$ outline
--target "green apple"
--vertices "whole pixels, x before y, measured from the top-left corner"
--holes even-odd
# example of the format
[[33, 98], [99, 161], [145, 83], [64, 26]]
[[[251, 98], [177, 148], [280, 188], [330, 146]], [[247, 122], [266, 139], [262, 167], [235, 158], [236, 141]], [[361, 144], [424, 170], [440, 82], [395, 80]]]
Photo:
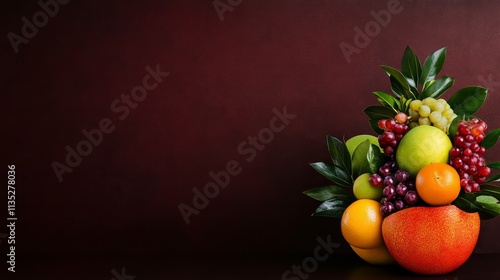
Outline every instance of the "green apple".
[[383, 197], [383, 188], [378, 188], [370, 184], [369, 179], [371, 175], [370, 173], [365, 173], [361, 175], [354, 181], [353, 187], [353, 191], [354, 195], [357, 199], [370, 199], [378, 201]]
[[352, 156], [357, 146], [363, 142], [368, 139], [370, 143], [375, 144], [378, 148], [379, 147], [378, 138], [372, 135], [363, 134], [352, 137], [345, 142], [345, 143], [350, 154], [352, 158]]

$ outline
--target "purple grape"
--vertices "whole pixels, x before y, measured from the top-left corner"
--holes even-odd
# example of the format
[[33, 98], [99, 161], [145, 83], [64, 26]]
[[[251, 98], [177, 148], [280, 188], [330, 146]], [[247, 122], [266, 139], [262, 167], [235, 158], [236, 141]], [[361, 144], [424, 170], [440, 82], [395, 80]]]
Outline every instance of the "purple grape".
[[392, 200], [395, 196], [395, 190], [394, 186], [386, 186], [383, 190], [383, 196], [389, 200]]
[[404, 184], [403, 183], [399, 183], [396, 187], [396, 194], [401, 197], [404, 197], [406, 194], [408, 190], [408, 187]]
[[395, 209], [395, 211], [398, 211], [404, 208], [405, 204], [404, 203], [401, 199], [397, 199], [397, 201], [396, 199], [394, 203]]
[[382, 177], [378, 174], [372, 174], [369, 178], [369, 182], [372, 186], [377, 187], [382, 187], [383, 185], [383, 181]]
[[396, 181], [400, 182], [404, 182], [408, 180], [409, 178], [409, 173], [407, 171], [401, 170], [397, 170], [395, 173], [394, 177]]
[[391, 168], [392, 173], [393, 172], [396, 172], [399, 168], [396, 162], [395, 161], [391, 161], [386, 164]]
[[411, 205], [412, 205], [418, 202], [418, 197], [417, 192], [413, 190], [409, 190], [406, 194], [404, 199], [406, 204]]
[[384, 177], [387, 176], [391, 175], [391, 170], [389, 166], [385, 166], [385, 165], [379, 168], [379, 174]]
[[387, 202], [382, 205], [381, 206], [381, 211], [384, 216], [388, 216], [388, 215], [392, 214], [395, 209], [394, 205], [390, 202]]
[[387, 155], [393, 155], [395, 150], [394, 149], [393, 147], [389, 146], [388, 146], [384, 148], [384, 153]]
[[386, 176], [383, 180], [384, 187], [385, 186], [394, 185], [395, 181], [394, 183], [394, 179], [393, 176], [389, 175], [390, 176]]

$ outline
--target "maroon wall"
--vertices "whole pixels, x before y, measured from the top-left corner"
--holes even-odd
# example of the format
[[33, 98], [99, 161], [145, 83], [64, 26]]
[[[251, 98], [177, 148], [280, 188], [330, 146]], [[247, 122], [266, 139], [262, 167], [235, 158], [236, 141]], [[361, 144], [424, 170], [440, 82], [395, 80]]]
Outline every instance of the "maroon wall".
[[[3, 1], [1, 5], [1, 54], [2, 173], [7, 174], [6, 164], [15, 164], [17, 174], [16, 197], [18, 253], [31, 254], [242, 254], [309, 253], [316, 243], [316, 237], [332, 233], [335, 240], [342, 243], [338, 220], [309, 217], [317, 203], [301, 194], [304, 190], [329, 183], [309, 166], [309, 162], [329, 160], [324, 135], [329, 134], [339, 137], [371, 132], [362, 109], [376, 102], [371, 92], [377, 90], [390, 91], [388, 79], [378, 65], [385, 64], [397, 67], [405, 47], [409, 44], [421, 58], [444, 46], [448, 46], [447, 61], [441, 73], [457, 78], [451, 92], [465, 86], [491, 81], [488, 102], [479, 113], [493, 127], [500, 127], [500, 117], [495, 111], [500, 101], [500, 63], [499, 2], [488, 1], [225, 1], [235, 4], [219, 15], [212, 0], [197, 1], [72, 1], [60, 6], [46, 22], [40, 15], [38, 33], [26, 28], [28, 38], [15, 49], [9, 39], [9, 32], [22, 36], [25, 16], [30, 22], [41, 8], [36, 1]], [[187, 226], [179, 210], [180, 203], [193, 207], [194, 188], [214, 187], [211, 171], [228, 182], [197, 215], [192, 215]], [[344, 43], [355, 46], [356, 26], [363, 30], [374, 21], [374, 13], [388, 9], [392, 12], [390, 20], [372, 26], [370, 41], [357, 40], [357, 52], [346, 57], [339, 46]], [[481, 252], [500, 252], [499, 244], [492, 245], [500, 224], [500, 219], [484, 222], [477, 250]], [[81, 158], [69, 157], [72, 168], [66, 163], [67, 147], [90, 154]], [[95, 143], [88, 148], [84, 131], [91, 133]], [[499, 148], [490, 152], [490, 159], [500, 160]], [[60, 181], [53, 168], [66, 168]], [[147, 79], [157, 67], [161, 73]], [[285, 107], [289, 117], [282, 117]], [[126, 97], [135, 94], [136, 101]]]

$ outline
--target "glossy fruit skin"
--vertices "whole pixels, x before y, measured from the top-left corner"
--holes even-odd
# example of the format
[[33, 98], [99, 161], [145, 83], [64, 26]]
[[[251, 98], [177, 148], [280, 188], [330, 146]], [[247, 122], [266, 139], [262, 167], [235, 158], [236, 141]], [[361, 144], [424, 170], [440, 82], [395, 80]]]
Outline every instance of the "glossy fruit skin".
[[435, 207], [414, 207], [399, 211], [385, 218], [382, 225], [383, 238], [390, 253], [401, 266], [415, 273], [429, 275], [447, 274], [461, 266], [469, 257], [473, 251], [478, 239], [480, 228], [480, 219], [478, 213], [467, 213], [452, 205]]
[[371, 175], [370, 173], [365, 173], [356, 178], [356, 179], [353, 185], [353, 190], [354, 196], [358, 199], [365, 199], [380, 200], [382, 197], [383, 188], [378, 188], [372, 185], [369, 181], [369, 179]]
[[358, 199], [346, 208], [341, 219], [341, 231], [344, 238], [351, 245], [363, 249], [370, 249], [382, 246], [384, 244], [381, 229], [383, 217], [380, 211], [380, 203], [377, 201], [369, 199]]
[[460, 177], [456, 170], [452, 166], [445, 163], [432, 163], [423, 167], [417, 174], [415, 182], [417, 191], [421, 199], [433, 206], [440, 206], [452, 203], [458, 196], [461, 190], [460, 181]]
[[361, 249], [350, 245], [354, 252], [361, 258], [367, 262], [374, 265], [383, 265], [396, 264], [396, 262], [387, 249], [386, 246], [382, 245], [382, 246], [371, 249]]
[[426, 125], [421, 125], [412, 129], [404, 136], [399, 144], [396, 154], [396, 161], [400, 168], [409, 172], [411, 178], [415, 178], [420, 169], [429, 164], [439, 162], [448, 164], [449, 152], [453, 146], [448, 136], [441, 130], [435, 127]]
[[371, 144], [373, 144], [377, 146], [379, 146], [377, 137], [373, 136], [374, 135], [360, 134], [362, 135], [357, 135], [347, 140], [345, 144], [351, 156], [352, 156], [355, 150], [358, 146], [360, 144], [366, 140], [369, 140]]

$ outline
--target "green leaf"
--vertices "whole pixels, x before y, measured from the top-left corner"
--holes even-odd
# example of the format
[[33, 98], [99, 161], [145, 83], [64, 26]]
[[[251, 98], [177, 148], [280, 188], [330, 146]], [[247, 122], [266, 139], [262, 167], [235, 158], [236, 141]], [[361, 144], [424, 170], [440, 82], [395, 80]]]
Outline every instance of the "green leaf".
[[404, 88], [410, 90], [410, 86], [404, 75], [398, 70], [392, 67], [385, 65], [381, 65], [381, 66], [389, 76], [393, 76]]
[[450, 138], [452, 141], [453, 143], [453, 140], [456, 134], [458, 127], [458, 122], [462, 119], [457, 116], [457, 117], [454, 118], [451, 123], [448, 131]]
[[417, 89], [418, 87], [422, 70], [421, 68], [421, 64], [418, 58], [411, 49], [407, 46], [403, 55], [403, 57], [401, 63], [401, 70], [402, 74], [413, 81], [413, 83], [408, 80], [409, 84]]
[[432, 84], [420, 93], [419, 98], [420, 99], [422, 100], [427, 97], [431, 97], [436, 99], [440, 97], [443, 94], [452, 86], [454, 82], [454, 78], [448, 77], [449, 76], [445, 76], [438, 79]]
[[487, 134], [485, 138], [481, 143], [481, 145], [487, 149], [488, 149], [494, 146], [500, 136], [500, 128], [498, 129], [496, 129]]
[[460, 115], [470, 115], [476, 112], [483, 104], [486, 98], [487, 93], [487, 89], [482, 87], [474, 86], [470, 86], [459, 90], [448, 100], [448, 103], [453, 110], [455, 114]]
[[350, 175], [351, 169], [351, 156], [344, 142], [332, 136], [327, 136], [327, 144], [330, 155], [333, 163], [340, 167], [344, 171]]
[[383, 106], [390, 107], [396, 111], [397, 111], [399, 107], [399, 103], [398, 100], [391, 95], [387, 93], [379, 91], [376, 91], [372, 93], [377, 97], [377, 99]]
[[434, 83], [435, 82], [434, 78], [433, 80], [431, 80], [425, 83], [424, 84], [422, 88], [422, 90], [424, 90]]
[[497, 175], [490, 176], [484, 181], [486, 182], [490, 182], [499, 181], [500, 179], [500, 174], [495, 174]]
[[364, 109], [364, 111], [370, 118], [371, 119], [376, 119], [376, 120], [389, 118], [393, 118], [397, 113], [395, 110], [388, 107], [382, 106], [368, 106], [368, 107]]
[[413, 99], [407, 99], [407, 100], [403, 97], [402, 99], [401, 97], [400, 104], [400, 111], [403, 112], [407, 113], [408, 112], [411, 101], [413, 101]]
[[482, 185], [481, 186], [481, 190], [477, 192], [476, 192], [473, 194], [480, 195], [485, 195], [492, 196], [498, 199], [500, 199], [500, 187], [492, 185], [484, 184]]
[[475, 196], [471, 194], [464, 193], [462, 190], [460, 194], [457, 198], [452, 204], [456, 205], [459, 208], [464, 211], [471, 213], [477, 212], [481, 211], [481, 208], [475, 204]]
[[481, 205], [484, 208], [494, 212], [498, 215], [499, 213], [500, 215], [500, 204], [498, 204], [499, 200], [496, 198], [491, 196], [481, 195], [482, 196], [477, 196], [476, 199], [477, 203]]
[[417, 88], [411, 85], [410, 86], [410, 94], [408, 95], [410, 99], [416, 99], [419, 95], [420, 94]]
[[454, 202], [452, 203], [462, 210], [471, 213], [478, 212], [482, 220], [483, 219], [491, 219], [499, 215], [494, 211], [484, 207], [483, 205], [476, 201], [476, 195], [480, 195], [479, 192], [476, 192], [475, 195], [471, 193], [466, 193], [463, 191], [461, 191], [460, 194]]
[[404, 96], [407, 98], [415, 98], [415, 97], [411, 91], [411, 87], [406, 78], [400, 71], [396, 69], [389, 66], [383, 65], [381, 65], [381, 66], [389, 76], [390, 78], [391, 83], [391, 87], [394, 92], [395, 88], [396, 90], [399, 94]]
[[352, 164], [352, 172], [353, 178], [357, 178], [360, 175], [366, 173], [376, 173], [378, 169], [382, 164], [383, 160], [383, 156], [379, 148], [375, 145], [371, 144], [369, 140], [365, 140], [360, 144], [358, 146], [353, 153]]
[[331, 199], [337, 195], [341, 194], [344, 195], [348, 195], [348, 194], [342, 187], [330, 185], [331, 186], [326, 186], [314, 188], [305, 191], [302, 193], [316, 200], [321, 201], [325, 201]]
[[420, 80], [420, 84], [422, 85], [427, 82], [433, 80], [437, 75], [441, 69], [444, 63], [446, 55], [446, 47], [438, 50], [434, 52], [434, 53], [427, 57], [422, 68], [422, 72]]
[[492, 163], [488, 163], [487, 166], [494, 169], [500, 169], [500, 162], [490, 162]]
[[351, 203], [355, 201], [354, 197], [346, 195], [338, 195], [333, 199], [328, 200], [319, 205], [312, 215], [313, 216], [320, 216], [337, 218], [341, 218], [344, 211]]
[[338, 166], [334, 164], [327, 163], [321, 162], [317, 162], [315, 163], [311, 163], [310, 165], [317, 171], [324, 176], [338, 185], [343, 186], [352, 187], [352, 179], [349, 174], [348, 174]]
[[397, 80], [397, 79], [392, 76], [390, 76], [391, 91], [393, 92], [396, 97], [400, 98], [401, 96], [405, 96], [408, 90], [403, 87]]

